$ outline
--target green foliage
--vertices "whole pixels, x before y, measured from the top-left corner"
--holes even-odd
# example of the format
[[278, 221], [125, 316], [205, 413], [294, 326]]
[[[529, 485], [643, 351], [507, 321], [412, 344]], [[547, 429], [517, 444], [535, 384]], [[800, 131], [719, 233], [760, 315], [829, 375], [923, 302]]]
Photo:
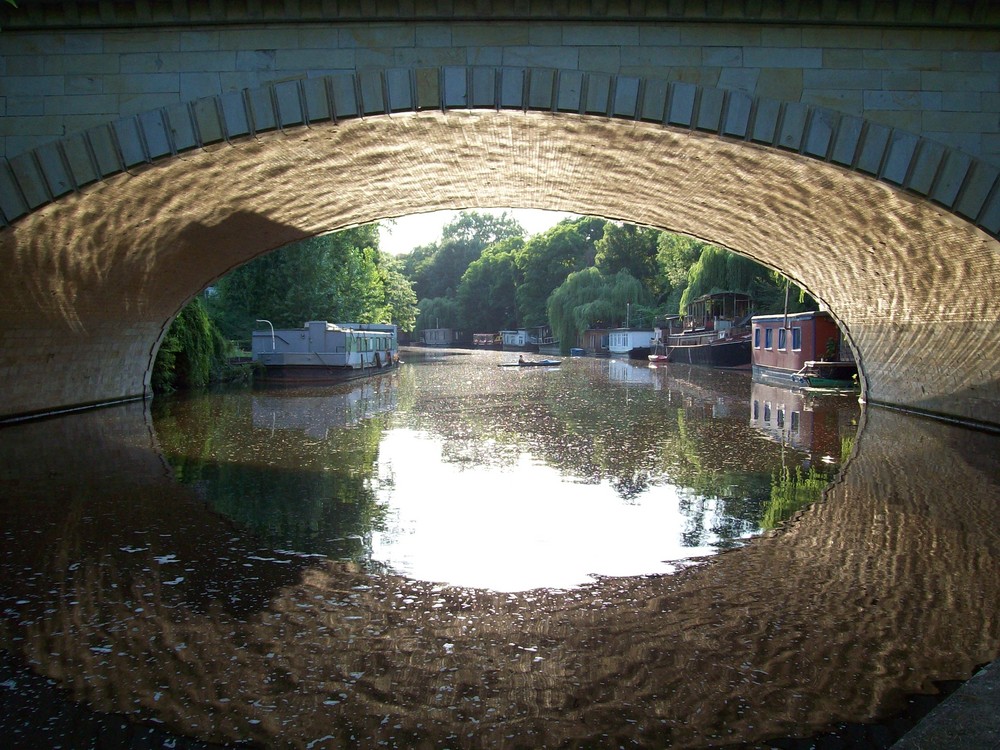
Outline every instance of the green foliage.
[[500, 216], [469, 211], [462, 211], [457, 218], [443, 228], [441, 241], [417, 248], [402, 258], [403, 272], [412, 283], [418, 299], [455, 296], [465, 272], [487, 247], [507, 239], [523, 237], [524, 231], [520, 224], [505, 213]]
[[688, 283], [688, 272], [699, 258], [703, 249], [709, 245], [694, 238], [665, 232], [660, 232], [657, 243], [657, 262], [661, 276], [660, 299], [665, 305], [665, 314], [679, 314], [681, 297]]
[[518, 317], [515, 299], [519, 278], [516, 256], [524, 244], [522, 237], [504, 239], [486, 248], [477, 260], [473, 261], [463, 274], [457, 293], [459, 312], [465, 329], [475, 332], [492, 332], [516, 327]]
[[419, 331], [434, 328], [463, 328], [458, 302], [454, 299], [445, 297], [420, 300], [415, 330]]
[[398, 326], [401, 331], [414, 331], [418, 309], [417, 304], [417, 298], [410, 283], [400, 270], [400, 265], [397, 259], [385, 253], [381, 253], [379, 266], [385, 298], [385, 304], [388, 314], [388, 320]]
[[624, 324], [629, 306], [644, 307], [648, 310], [651, 297], [641, 281], [635, 278], [626, 270], [622, 270], [611, 276], [604, 275], [597, 267], [590, 267], [573, 273], [548, 297], [547, 316], [554, 337], [560, 341], [561, 350], [565, 355], [586, 329], [599, 326], [615, 326]]
[[[749, 258], [716, 246], [704, 245], [700, 254], [688, 271], [687, 282], [679, 301], [680, 311], [685, 310], [689, 302], [703, 295], [724, 291], [738, 292], [748, 294], [754, 299], [754, 312], [760, 314], [784, 311], [786, 278]], [[793, 284], [789, 289], [789, 313], [816, 308], [814, 300]]]
[[595, 265], [605, 274], [610, 276], [624, 270], [639, 281], [655, 295], [659, 293], [663, 286], [657, 260], [659, 231], [630, 224], [620, 224], [608, 222], [603, 236], [595, 245], [596, 250]]
[[298, 327], [308, 320], [395, 323], [405, 330], [412, 329], [416, 314], [416, 298], [395, 260], [378, 250], [377, 225], [372, 224], [331, 234], [310, 238], [265, 255], [239, 268], [218, 282], [214, 296], [210, 298], [210, 312], [225, 336], [231, 339], [246, 339], [258, 319], [267, 319], [276, 327]]
[[783, 467], [781, 471], [772, 475], [770, 500], [765, 510], [761, 525], [765, 529], [772, 529], [777, 527], [799, 510], [821, 499], [824, 491], [831, 481], [827, 475], [810, 467], [807, 473], [800, 467], [796, 467], [794, 473], [787, 467]]
[[546, 304], [550, 294], [572, 273], [593, 265], [596, 255], [596, 244], [604, 235], [605, 220], [589, 217], [575, 220], [565, 220], [547, 231], [530, 239], [516, 256], [522, 280], [516, 291], [517, 305], [522, 325], [528, 326], [543, 325], [547, 322]]
[[213, 375], [220, 370], [229, 352], [227, 343], [209, 317], [201, 298], [196, 298], [183, 308], [172, 323], [159, 348], [151, 377], [151, 384], [155, 392], [166, 392], [180, 388], [204, 387], [213, 380]]

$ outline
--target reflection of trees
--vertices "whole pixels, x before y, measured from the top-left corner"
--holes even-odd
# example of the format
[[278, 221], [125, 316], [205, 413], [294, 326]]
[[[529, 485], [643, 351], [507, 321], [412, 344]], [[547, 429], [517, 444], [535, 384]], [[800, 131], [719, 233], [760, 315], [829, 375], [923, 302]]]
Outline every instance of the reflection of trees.
[[770, 497], [762, 521], [762, 527], [766, 529], [774, 529], [799, 510], [821, 499], [823, 492], [830, 480], [826, 473], [820, 472], [811, 466], [806, 473], [800, 466], [795, 467], [794, 471], [785, 465], [772, 476]]
[[322, 439], [312, 439], [295, 431], [276, 431], [252, 425], [250, 394], [231, 394], [225, 398], [174, 399], [156, 403], [155, 426], [162, 449], [178, 481], [194, 486], [211, 508], [260, 536], [270, 545], [339, 558], [365, 559], [370, 556], [370, 533], [382, 527], [384, 508], [377, 501], [373, 477], [386, 417], [379, 415], [347, 428], [331, 427]]
[[[495, 367], [481, 359], [464, 357], [440, 367], [455, 368], [453, 392], [441, 384], [454, 376], [438, 366], [414, 369], [414, 387], [418, 389], [410, 418], [445, 438], [445, 460], [503, 466], [513, 465], [523, 451], [583, 483], [607, 482], [624, 501], [634, 501], [654, 486], [669, 483], [681, 489], [681, 510], [688, 519], [683, 542], [696, 547], [710, 541], [727, 547], [758, 529], [771, 493], [771, 474], [785, 460], [805, 461], [808, 454], [790, 450], [765, 439], [745, 420], [750, 385], [746, 375], [696, 368], [655, 370], [653, 387], [608, 383], [607, 360], [580, 361], [559, 371], [494, 373]], [[421, 399], [420, 390], [437, 391]]]

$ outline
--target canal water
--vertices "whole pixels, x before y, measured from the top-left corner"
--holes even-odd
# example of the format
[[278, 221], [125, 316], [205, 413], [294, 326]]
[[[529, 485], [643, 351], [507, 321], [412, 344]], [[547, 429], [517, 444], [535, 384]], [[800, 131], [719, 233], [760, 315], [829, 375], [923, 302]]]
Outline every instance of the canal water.
[[0, 740], [8, 747], [202, 747], [216, 745], [311, 748], [770, 747], [887, 747], [919, 705], [1000, 655], [1000, 437], [859, 404], [853, 395], [814, 395], [752, 383], [747, 373], [588, 358], [566, 359], [560, 368], [499, 368], [516, 354], [422, 352], [391, 375], [326, 387], [236, 390], [135, 403], [0, 428], [0, 611]]

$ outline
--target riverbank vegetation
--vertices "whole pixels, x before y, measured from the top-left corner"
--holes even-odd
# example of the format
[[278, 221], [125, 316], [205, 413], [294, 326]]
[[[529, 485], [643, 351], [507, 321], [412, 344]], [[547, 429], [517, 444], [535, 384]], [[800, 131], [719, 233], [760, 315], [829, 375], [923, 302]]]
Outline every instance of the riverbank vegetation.
[[250, 333], [262, 318], [277, 327], [297, 327], [309, 320], [395, 323], [403, 333], [433, 328], [487, 332], [548, 325], [566, 352], [588, 328], [652, 327], [657, 320], [682, 313], [694, 298], [717, 291], [743, 292], [755, 298], [757, 314], [815, 309], [815, 301], [778, 274], [752, 260], [693, 238], [593, 217], [567, 218], [544, 232], [529, 236], [512, 216], [465, 211], [443, 228], [440, 240], [395, 257], [379, 249], [377, 223], [303, 240], [255, 259], [227, 275], [181, 313], [164, 340], [154, 368], [154, 391], [199, 385], [232, 376], [225, 363], [249, 347]]
[[233, 271], [185, 307], [179, 314], [163, 340], [154, 365], [152, 384], [155, 392], [202, 386], [215, 382], [250, 377], [250, 365], [232, 363], [248, 352], [251, 333], [262, 318], [278, 327], [298, 327], [308, 320], [349, 321], [363, 323], [395, 323], [402, 330], [412, 330], [416, 321], [417, 297], [395, 258], [379, 250], [377, 225], [373, 224], [303, 240], [260, 257]]
[[401, 267], [420, 300], [416, 329], [445, 328], [482, 332], [549, 325], [566, 352], [586, 329], [595, 327], [652, 326], [655, 321], [669, 315], [682, 315], [692, 299], [721, 290], [750, 294], [756, 302], [755, 312], [763, 314], [783, 311], [796, 312], [817, 307], [806, 293], [777, 273], [751, 259], [693, 238], [593, 217], [566, 219], [544, 232], [528, 237], [514, 219], [464, 211], [454, 222], [443, 229], [442, 239], [400, 256]]

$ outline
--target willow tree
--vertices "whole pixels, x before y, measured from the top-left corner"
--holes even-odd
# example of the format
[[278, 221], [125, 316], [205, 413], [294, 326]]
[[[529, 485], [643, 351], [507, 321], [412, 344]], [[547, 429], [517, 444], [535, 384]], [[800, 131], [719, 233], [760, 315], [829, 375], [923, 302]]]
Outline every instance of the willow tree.
[[630, 306], [647, 307], [652, 303], [651, 295], [640, 281], [624, 270], [609, 277], [593, 266], [570, 274], [563, 283], [552, 292], [547, 301], [548, 320], [554, 337], [558, 338], [562, 352], [566, 354], [587, 329], [594, 327], [611, 327], [624, 324], [627, 319]]
[[420, 300], [418, 307], [418, 314], [416, 320], [415, 330], [419, 331], [428, 329], [447, 328], [461, 328], [461, 314], [457, 301], [448, 297], [436, 297]]
[[755, 311], [759, 313], [780, 312], [784, 306], [786, 285], [789, 285], [788, 308], [791, 313], [807, 309], [815, 309], [815, 301], [795, 285], [791, 285], [782, 275], [751, 259], [717, 246], [707, 245], [702, 250], [697, 260], [689, 269], [686, 286], [680, 300], [680, 311], [683, 312], [691, 301], [703, 295], [726, 291], [746, 294], [753, 298]]

